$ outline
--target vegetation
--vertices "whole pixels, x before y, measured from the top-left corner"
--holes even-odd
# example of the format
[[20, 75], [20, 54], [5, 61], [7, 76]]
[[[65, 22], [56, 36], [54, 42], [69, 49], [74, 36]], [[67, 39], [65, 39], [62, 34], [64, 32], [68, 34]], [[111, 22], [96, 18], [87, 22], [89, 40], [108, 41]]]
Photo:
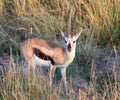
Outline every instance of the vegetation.
[[[65, 31], [65, 25], [66, 17], [69, 7], [71, 8], [71, 12], [70, 17], [73, 18], [74, 11], [77, 9], [77, 15], [75, 27], [75, 33], [79, 32], [81, 27], [84, 29], [81, 36], [77, 43], [77, 50], [76, 57], [73, 63], [68, 69], [68, 80], [71, 86], [74, 75], [80, 75], [87, 81], [88, 85], [83, 90], [81, 87], [81, 82], [77, 83], [80, 88], [74, 91], [75, 86], [70, 88], [71, 93], [67, 98], [64, 94], [64, 92], [61, 86], [61, 82], [54, 83], [53, 100], [69, 99], [74, 100], [119, 100], [120, 94], [120, 85], [119, 81], [116, 77], [116, 73], [114, 70], [112, 76], [100, 72], [98, 76], [95, 73], [96, 66], [95, 65], [96, 60], [99, 56], [100, 49], [106, 48], [110, 48], [115, 46], [119, 49], [120, 31], [120, 0], [0, 0], [0, 54], [2, 57], [4, 52], [10, 55], [10, 57], [14, 55], [17, 60], [10, 60], [9, 64], [5, 66], [5, 71], [1, 70], [0, 75], [0, 100], [31, 100], [49, 100], [49, 80], [45, 76], [38, 72], [36, 77], [33, 81], [33, 78], [28, 76], [24, 76], [24, 71], [23, 64], [20, 64], [24, 60], [18, 59], [22, 57], [21, 56], [19, 45], [20, 43], [29, 38], [37, 37], [46, 39], [55, 42], [59, 41], [61, 44], [62, 42], [60, 34], [60, 30]], [[119, 64], [113, 67], [119, 68]], [[59, 70], [56, 74], [59, 78]], [[115, 54], [117, 49], [114, 49]], [[69, 25], [71, 27], [71, 21]]]

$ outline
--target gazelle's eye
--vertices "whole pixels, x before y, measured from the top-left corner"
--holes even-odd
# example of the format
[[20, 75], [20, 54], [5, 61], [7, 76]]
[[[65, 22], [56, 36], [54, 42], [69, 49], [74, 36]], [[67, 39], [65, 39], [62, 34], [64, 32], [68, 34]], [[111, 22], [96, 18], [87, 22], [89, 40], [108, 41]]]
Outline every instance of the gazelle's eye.
[[73, 41], [74, 44], [76, 41]]

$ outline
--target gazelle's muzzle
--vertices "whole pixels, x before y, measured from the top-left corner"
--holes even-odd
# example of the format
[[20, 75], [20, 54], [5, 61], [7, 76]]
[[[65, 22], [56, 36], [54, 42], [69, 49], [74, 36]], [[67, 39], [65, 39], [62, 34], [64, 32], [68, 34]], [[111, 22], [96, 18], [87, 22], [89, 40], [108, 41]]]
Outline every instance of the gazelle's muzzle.
[[67, 47], [68, 51], [71, 51], [72, 47], [71, 49], [71, 44], [69, 43]]

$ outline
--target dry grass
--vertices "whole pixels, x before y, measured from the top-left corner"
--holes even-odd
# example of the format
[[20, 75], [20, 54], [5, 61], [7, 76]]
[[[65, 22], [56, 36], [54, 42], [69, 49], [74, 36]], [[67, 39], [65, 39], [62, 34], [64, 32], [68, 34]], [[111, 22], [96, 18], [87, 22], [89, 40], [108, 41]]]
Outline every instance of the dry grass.
[[119, 26], [120, 19], [119, 21], [120, 14], [118, 9], [120, 8], [120, 1], [118, 0], [114, 1], [108, 0], [99, 1], [101, 0], [94, 1], [96, 0], [90, 0], [89, 2], [85, 0], [80, 1], [82, 2], [84, 9], [85, 7], [85, 12], [87, 12], [83, 15], [87, 16], [84, 18], [88, 19], [88, 20], [93, 28], [96, 29], [96, 33], [95, 34], [98, 38], [98, 40], [100, 35], [100, 43], [102, 39], [103, 43], [101, 44], [105, 45], [109, 43], [108, 42], [114, 43], [113, 44], [118, 42], [116, 38], [120, 36], [116, 33], [119, 33], [119, 28], [120, 24]]
[[[75, 27], [77, 31], [78, 32], [81, 26], [85, 28], [85, 29], [89, 31], [85, 31], [85, 35], [88, 37], [92, 35], [94, 35], [94, 40], [105, 46], [111, 44], [119, 44], [119, 39], [120, 37], [119, 32], [120, 22], [119, 17], [120, 19], [120, 14], [118, 9], [120, 9], [120, 1], [118, 0], [114, 1], [108, 0], [98, 1], [100, 0], [89, 0], [91, 1], [85, 0], [69, 0], [71, 1], [63, 0], [64, 1], [58, 0], [22, 0], [22, 3], [21, 0], [5, 0], [0, 3], [0, 13], [3, 17], [1, 18], [2, 22], [1, 21], [3, 27], [3, 25], [7, 27], [11, 26], [16, 28], [16, 27], [23, 30], [27, 30], [31, 33], [44, 36], [44, 33], [48, 38], [50, 34], [54, 36], [53, 37], [57, 34], [58, 34], [60, 30], [65, 30], [65, 20], [67, 12], [70, 6], [72, 12], [70, 16], [72, 17], [76, 6], [77, 12], [77, 16], [76, 23]], [[28, 27], [26, 29], [26, 26], [30, 26]], [[9, 18], [13, 18], [12, 20]]]
[[4, 1], [0, 0], [0, 17], [2, 15], [3, 9], [3, 2]]
[[[95, 75], [94, 68], [94, 60], [98, 55], [98, 44], [103, 47], [104, 46], [119, 45], [120, 33], [120, 10], [119, 12], [120, 6], [120, 0], [61, 0], [5, 0], [0, 0], [0, 53], [1, 55], [5, 52], [9, 54], [17, 55], [19, 59], [20, 53], [19, 46], [20, 42], [28, 38], [35, 37], [40, 37], [51, 40], [56, 42], [56, 39], [61, 40], [60, 35], [59, 37], [60, 30], [65, 31], [65, 25], [66, 15], [70, 6], [71, 10], [71, 14], [70, 16], [72, 19], [74, 12], [76, 6], [77, 11], [77, 15], [75, 27], [75, 32], [79, 31], [80, 27], [84, 27], [84, 30], [82, 34], [81, 38], [78, 42], [77, 53], [75, 61], [72, 65], [77, 66], [79, 70], [73, 69], [70, 73], [80, 72], [83, 77], [87, 76], [91, 80], [89, 80], [89, 85], [84, 89], [79, 88], [77, 91], [73, 91], [75, 87], [71, 87], [72, 94], [67, 97], [65, 96], [62, 87], [61, 89], [61, 84], [54, 84], [53, 96], [53, 100], [69, 99], [72, 100], [119, 100], [120, 94], [120, 84], [116, 78], [116, 72], [112, 72], [115, 74], [112, 78], [109, 76], [105, 76], [101, 73], [101, 77]], [[38, 72], [36, 77], [33, 81], [32, 77], [27, 78], [23, 75], [24, 71], [22, 68], [24, 66], [18, 63], [18, 65], [14, 64], [14, 62], [10, 62], [10, 64], [5, 71], [4, 77], [0, 79], [0, 100], [11, 100], [15, 99], [22, 100], [33, 100], [31, 99], [40, 100], [49, 100], [49, 79], [44, 77], [45, 76]], [[79, 87], [82, 84], [78, 83]], [[12, 51], [9, 50], [12, 48]], [[69, 79], [74, 80], [75, 79]]]
[[[19, 100], [29, 100], [33, 99], [38, 100], [49, 100], [49, 82], [48, 75], [44, 75], [40, 70], [36, 70], [36, 77], [30, 76], [25, 72], [27, 72], [25, 68], [24, 69], [22, 64], [20, 64], [16, 65], [11, 57], [11, 61], [8, 67], [8, 70], [7, 68], [3, 74], [2, 70], [3, 77], [0, 80], [0, 99], [3, 100], [14, 100], [12, 99]], [[102, 80], [99, 81], [97, 80], [99, 77], [95, 75], [94, 60], [92, 61], [91, 74], [92, 72], [91, 79], [88, 85], [85, 89], [79, 88], [76, 89], [78, 90], [74, 90], [74, 87], [72, 86], [69, 87], [70, 94], [67, 96], [65, 96], [64, 92], [64, 88], [62, 88], [62, 84], [58, 82], [54, 82], [53, 89], [52, 100], [59, 100], [63, 99], [76, 100], [119, 100], [120, 92], [120, 84], [116, 79], [116, 72], [114, 72], [114, 75], [112, 79], [110, 76], [105, 76], [100, 79]], [[80, 86], [82, 84], [80, 83], [76, 83]], [[73, 79], [69, 79], [73, 81], [75, 80]], [[108, 79], [105, 78], [108, 77]], [[102, 74], [100, 75], [102, 76]], [[55, 79], [54, 81], [56, 81]]]

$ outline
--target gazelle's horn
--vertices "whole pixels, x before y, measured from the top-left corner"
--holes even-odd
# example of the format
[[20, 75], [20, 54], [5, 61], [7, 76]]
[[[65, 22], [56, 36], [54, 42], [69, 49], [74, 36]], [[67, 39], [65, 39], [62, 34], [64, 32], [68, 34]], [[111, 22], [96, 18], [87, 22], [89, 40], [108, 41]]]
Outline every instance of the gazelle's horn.
[[68, 13], [66, 19], [66, 33], [68, 37], [69, 34], [69, 23], [70, 13], [70, 9], [69, 7]]
[[76, 19], [77, 10], [75, 10], [74, 14], [73, 23], [71, 23], [71, 31], [73, 37], [74, 34], [74, 30]]

